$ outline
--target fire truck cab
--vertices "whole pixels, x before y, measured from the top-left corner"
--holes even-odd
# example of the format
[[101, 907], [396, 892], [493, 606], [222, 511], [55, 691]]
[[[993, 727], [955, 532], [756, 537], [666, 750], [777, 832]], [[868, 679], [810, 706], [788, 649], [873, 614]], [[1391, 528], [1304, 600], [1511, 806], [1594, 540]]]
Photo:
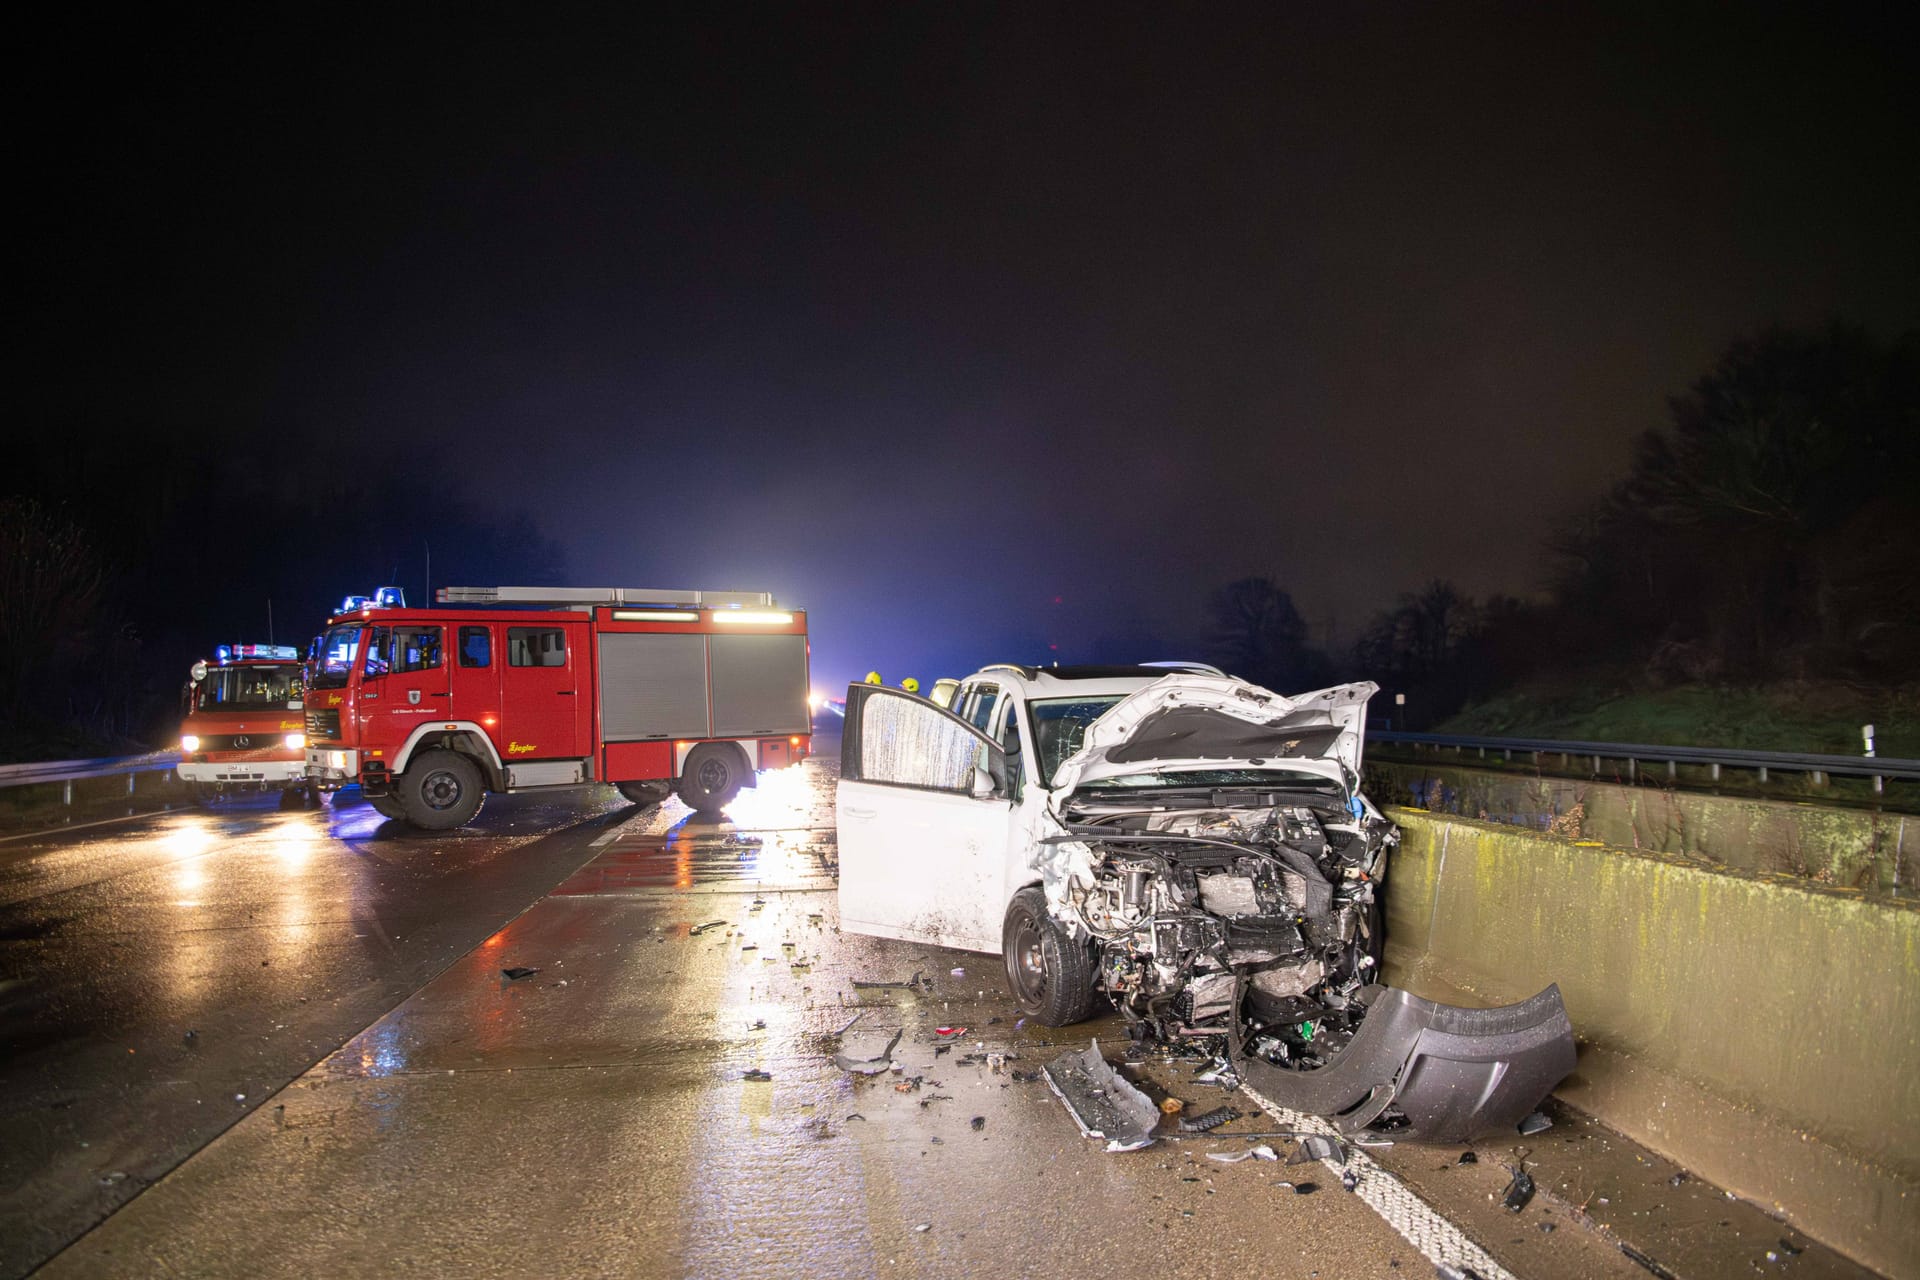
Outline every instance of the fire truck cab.
[[304, 791], [307, 784], [303, 711], [303, 689], [299, 650], [290, 646], [248, 644], [216, 647], [212, 658], [193, 663], [183, 695], [184, 718], [181, 730], [178, 775], [192, 785], [199, 799], [240, 791]]
[[381, 814], [432, 830], [462, 826], [475, 815], [486, 793], [609, 782], [636, 804], [659, 804], [672, 792], [701, 813], [716, 814], [763, 769], [794, 765], [810, 753], [806, 613], [776, 605], [768, 593], [610, 588], [448, 587], [436, 593], [440, 608], [409, 609], [395, 588], [348, 598], [316, 642], [308, 673], [306, 775], [326, 790], [356, 783]]

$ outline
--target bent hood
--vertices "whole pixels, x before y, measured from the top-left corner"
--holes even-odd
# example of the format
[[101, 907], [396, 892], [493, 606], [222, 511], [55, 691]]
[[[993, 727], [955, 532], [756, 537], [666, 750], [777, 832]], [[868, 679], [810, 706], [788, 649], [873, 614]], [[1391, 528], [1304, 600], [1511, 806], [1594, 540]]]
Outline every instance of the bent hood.
[[1117, 777], [1170, 770], [1265, 767], [1325, 777], [1352, 792], [1358, 784], [1363, 748], [1365, 706], [1379, 686], [1359, 681], [1287, 698], [1232, 677], [1173, 674], [1154, 682], [1123, 699], [1087, 727], [1081, 749], [1061, 764], [1054, 777], [1055, 794], [1065, 795], [1081, 784]]

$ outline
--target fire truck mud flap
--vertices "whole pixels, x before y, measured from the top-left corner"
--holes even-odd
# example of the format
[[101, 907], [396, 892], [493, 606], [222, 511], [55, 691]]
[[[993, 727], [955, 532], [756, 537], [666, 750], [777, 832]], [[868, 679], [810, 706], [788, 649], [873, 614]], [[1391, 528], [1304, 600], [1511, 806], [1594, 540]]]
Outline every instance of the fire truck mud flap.
[[1514, 1130], [1576, 1066], [1576, 1053], [1571, 1026], [1557, 985], [1551, 985], [1526, 1001], [1498, 1008], [1472, 1009], [1435, 1003], [1397, 989], [1377, 988], [1360, 1028], [1334, 1061], [1312, 1071], [1292, 1070], [1249, 1055], [1233, 1055], [1243, 1081], [1277, 1105], [1327, 1117], [1344, 1131], [1354, 1131], [1384, 1118], [1392, 1122], [1394, 1136], [1439, 1143], [1461, 1143]]

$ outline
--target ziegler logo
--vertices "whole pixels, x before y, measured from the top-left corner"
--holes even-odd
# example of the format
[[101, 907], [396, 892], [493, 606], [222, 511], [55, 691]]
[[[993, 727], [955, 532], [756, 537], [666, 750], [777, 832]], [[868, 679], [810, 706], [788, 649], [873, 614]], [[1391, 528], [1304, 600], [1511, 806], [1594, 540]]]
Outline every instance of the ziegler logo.
[[520, 744], [516, 742], [510, 741], [508, 748], [508, 754], [513, 755], [530, 753], [537, 748], [537, 744]]
[[340, 706], [343, 700], [343, 695], [337, 694], [333, 694], [328, 696], [328, 706]]

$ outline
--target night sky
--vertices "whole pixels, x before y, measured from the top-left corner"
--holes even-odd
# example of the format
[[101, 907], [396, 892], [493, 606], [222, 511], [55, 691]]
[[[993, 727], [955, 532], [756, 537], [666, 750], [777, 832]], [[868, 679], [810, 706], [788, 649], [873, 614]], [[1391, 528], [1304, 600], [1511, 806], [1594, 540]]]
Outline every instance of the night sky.
[[998, 660], [1190, 656], [1211, 587], [1259, 573], [1288, 586], [1322, 643], [1348, 644], [1372, 612], [1436, 576], [1475, 594], [1537, 588], [1551, 527], [1619, 476], [1633, 439], [1734, 339], [1769, 325], [1857, 321], [1886, 337], [1920, 323], [1920, 76], [1894, 7], [1267, 6], [1243, 7], [731, 6], [558, 23], [547, 9], [259, 7], [74, 16], [67, 27], [16, 34], [17, 233], [19, 426], [41, 431], [166, 432], [198, 451], [239, 435], [285, 438], [292, 466], [349, 477], [421, 460], [480, 500], [531, 511], [582, 584], [766, 588], [813, 611], [816, 683], [828, 689], [871, 668], [926, 679]]

